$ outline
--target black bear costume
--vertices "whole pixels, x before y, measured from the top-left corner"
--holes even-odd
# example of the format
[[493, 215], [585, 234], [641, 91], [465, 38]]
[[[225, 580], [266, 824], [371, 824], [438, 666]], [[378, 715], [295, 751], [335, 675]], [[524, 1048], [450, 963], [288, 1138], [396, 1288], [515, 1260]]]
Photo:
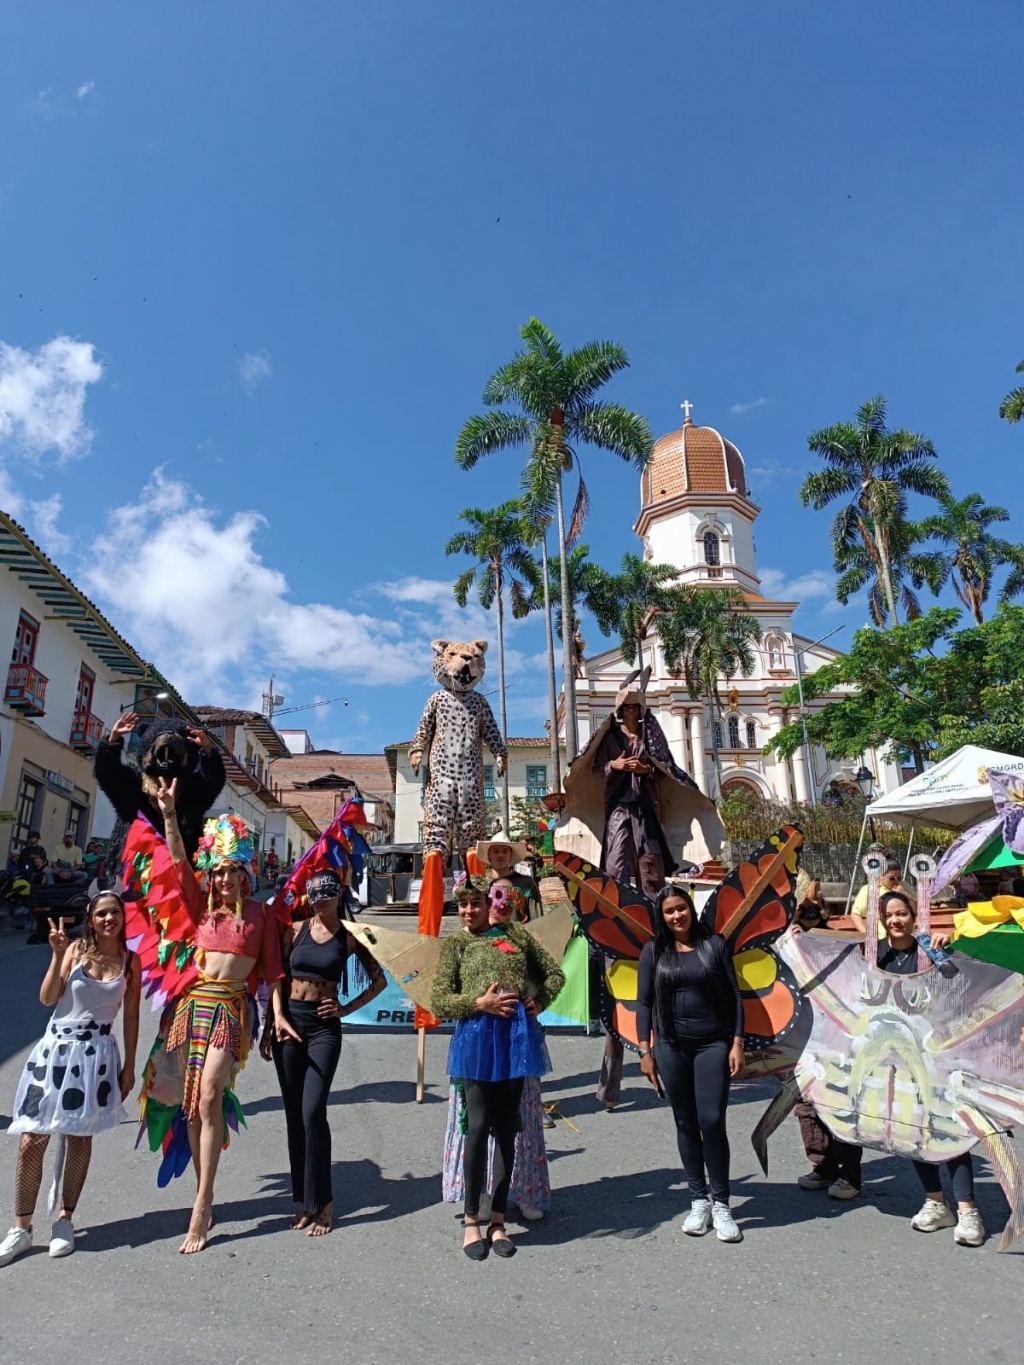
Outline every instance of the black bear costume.
[[118, 818], [112, 833], [108, 854], [108, 866], [112, 873], [119, 869], [127, 829], [139, 813], [143, 814], [162, 835], [165, 822], [155, 800], [158, 778], [178, 779], [177, 806], [178, 823], [189, 859], [195, 855], [202, 832], [204, 817], [223, 788], [226, 777], [223, 762], [215, 747], [208, 752], [188, 740], [186, 722], [179, 719], [156, 719], [140, 727], [138, 731], [140, 766], [122, 760], [123, 741], [105, 739], [99, 744], [95, 758], [94, 770], [98, 784], [113, 806]]

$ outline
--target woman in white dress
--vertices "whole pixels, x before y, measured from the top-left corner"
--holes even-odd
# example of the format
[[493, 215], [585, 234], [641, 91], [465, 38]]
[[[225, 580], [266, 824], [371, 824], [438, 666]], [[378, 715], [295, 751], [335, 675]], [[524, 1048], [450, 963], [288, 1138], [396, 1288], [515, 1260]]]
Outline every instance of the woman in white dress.
[[[73, 1216], [88, 1172], [93, 1136], [127, 1119], [123, 1101], [133, 1087], [139, 1022], [140, 976], [138, 960], [126, 946], [124, 905], [119, 895], [104, 890], [90, 900], [81, 938], [71, 945], [62, 920], [50, 921], [51, 960], [39, 992], [43, 1006], [56, 1006], [45, 1033], [29, 1055], [18, 1086], [9, 1133], [21, 1135], [15, 1181], [15, 1224], [0, 1244], [0, 1265], [5, 1265], [32, 1249], [32, 1220], [42, 1179], [43, 1157], [52, 1133], [59, 1137], [49, 1212], [56, 1211], [57, 1194], [61, 1191], [58, 1217], [51, 1230], [50, 1257], [66, 1256], [74, 1250]], [[122, 1063], [112, 1025], [124, 1002], [124, 1059]]]

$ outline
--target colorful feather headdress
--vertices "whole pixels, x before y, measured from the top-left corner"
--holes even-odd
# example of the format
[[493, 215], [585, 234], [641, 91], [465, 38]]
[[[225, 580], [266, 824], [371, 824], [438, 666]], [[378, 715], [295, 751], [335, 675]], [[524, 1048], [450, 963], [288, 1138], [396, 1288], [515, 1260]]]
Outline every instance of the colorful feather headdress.
[[234, 814], [222, 814], [206, 820], [195, 858], [196, 866], [203, 871], [210, 871], [225, 861], [237, 862], [249, 872], [253, 866], [255, 853], [251, 832], [245, 820]]

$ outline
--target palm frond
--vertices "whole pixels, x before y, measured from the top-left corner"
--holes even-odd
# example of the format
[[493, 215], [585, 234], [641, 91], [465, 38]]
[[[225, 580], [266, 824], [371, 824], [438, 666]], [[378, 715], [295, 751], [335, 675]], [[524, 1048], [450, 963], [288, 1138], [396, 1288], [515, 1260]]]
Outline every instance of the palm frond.
[[594, 402], [586, 404], [574, 412], [568, 422], [570, 437], [615, 454], [638, 469], [643, 469], [648, 461], [653, 445], [653, 437], [650, 427], [644, 418], [619, 404]]
[[476, 568], [470, 568], [460, 575], [454, 584], [453, 593], [458, 606], [462, 608], [466, 607], [469, 594], [476, 580], [477, 572]]
[[590, 509], [590, 497], [581, 473], [579, 477], [579, 481], [575, 500], [566, 534], [566, 547], [572, 547], [582, 532], [583, 526]]
[[491, 412], [470, 417], [460, 432], [455, 445], [455, 461], [461, 469], [469, 470], [484, 456], [501, 450], [517, 448], [528, 443], [532, 430], [530, 421], [526, 416], [503, 412]]
[[[1024, 416], [1024, 387], [1017, 387], [1009, 392], [1000, 404], [999, 411], [999, 416], [1011, 424], [1017, 424]], [[1022, 372], [1023, 363], [1017, 367], [1018, 372]]]

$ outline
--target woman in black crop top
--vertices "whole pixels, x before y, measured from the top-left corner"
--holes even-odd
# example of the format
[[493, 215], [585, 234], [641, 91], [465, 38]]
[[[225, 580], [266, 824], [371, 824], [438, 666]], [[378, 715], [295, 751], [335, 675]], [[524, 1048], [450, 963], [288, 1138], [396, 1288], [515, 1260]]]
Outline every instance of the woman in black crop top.
[[637, 1024], [642, 1072], [657, 1089], [662, 1082], [675, 1118], [678, 1145], [691, 1195], [691, 1210], [683, 1224], [684, 1233], [700, 1237], [713, 1225], [719, 1241], [740, 1241], [742, 1236], [729, 1209], [729, 1147], [725, 1123], [730, 1081], [743, 1073], [743, 1029], [742, 1004], [729, 950], [723, 938], [706, 930], [698, 921], [691, 898], [680, 886], [668, 885], [657, 894], [654, 941], [645, 945], [639, 960]]
[[[300, 1040], [278, 1040], [265, 1030], [260, 1053], [273, 1055], [285, 1109], [293, 1198], [299, 1207], [292, 1226], [316, 1237], [330, 1232], [333, 1220], [333, 1197], [331, 1183], [331, 1138], [326, 1106], [340, 1056], [342, 1036], [340, 1019], [373, 999], [387, 984], [382, 970], [372, 957], [341, 926], [338, 910], [342, 882], [332, 870], [313, 874], [306, 890], [311, 915], [285, 934], [282, 950], [288, 978], [287, 1011]], [[353, 971], [368, 979], [367, 987], [349, 1001], [350, 958], [356, 959]]]

